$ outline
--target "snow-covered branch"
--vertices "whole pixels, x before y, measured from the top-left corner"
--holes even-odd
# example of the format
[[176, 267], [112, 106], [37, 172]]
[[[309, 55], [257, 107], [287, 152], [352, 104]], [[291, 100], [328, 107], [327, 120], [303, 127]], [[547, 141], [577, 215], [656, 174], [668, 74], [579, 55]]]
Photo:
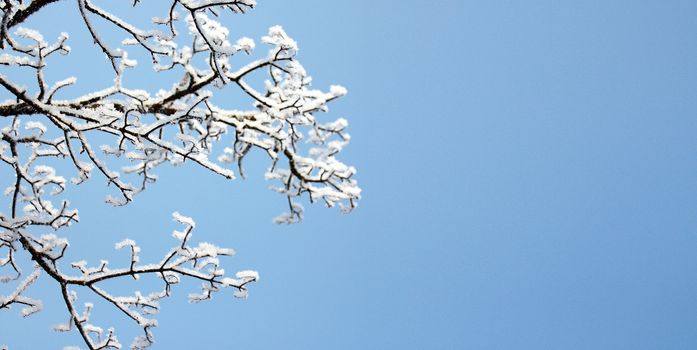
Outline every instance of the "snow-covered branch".
[[[47, 78], [50, 61], [69, 59], [72, 51], [69, 33], [61, 33], [53, 39], [32, 28], [32, 15], [55, 8], [57, 0], [0, 0], [0, 89], [9, 99], [0, 103], [0, 169], [12, 177], [3, 176], [7, 212], [0, 211], [0, 283], [13, 285], [13, 292], [0, 298], [0, 311], [18, 305], [24, 317], [41, 309], [41, 301], [30, 298], [32, 284], [43, 275], [60, 284], [69, 322], [54, 327], [60, 331], [78, 331], [88, 349], [117, 349], [122, 347], [114, 329], [105, 330], [89, 322], [95, 304], [78, 305], [77, 287], [89, 289], [93, 297], [108, 303], [142, 328], [144, 333], [131, 344], [131, 348], [144, 348], [152, 343], [159, 300], [170, 295], [172, 286], [184, 278], [201, 281], [201, 291], [188, 297], [193, 302], [208, 299], [222, 288], [232, 288], [236, 297], [246, 297], [248, 284], [259, 279], [255, 271], [241, 271], [234, 278], [225, 276], [218, 259], [234, 253], [209, 243], [189, 244], [194, 221], [175, 212], [174, 218], [185, 227], [173, 234], [179, 243], [157, 263], [143, 265], [140, 261], [140, 249], [133, 240], [123, 240], [115, 248], [129, 252], [126, 266], [112, 269], [106, 261], [92, 267], [82, 260], [69, 265], [75, 273], [66, 273], [63, 261], [69, 243], [55, 232], [79, 221], [78, 210], [69, 205], [70, 189], [97, 175], [115, 190], [105, 201], [114, 205], [125, 205], [157, 180], [156, 169], [163, 164], [193, 163], [228, 179], [245, 176], [243, 162], [249, 153], [258, 150], [270, 159], [266, 179], [278, 182], [272, 189], [285, 197], [289, 211], [273, 220], [278, 223], [297, 223], [303, 216], [302, 198], [347, 212], [356, 207], [361, 191], [354, 177], [357, 170], [336, 158], [350, 140], [345, 119], [323, 120], [329, 102], [346, 94], [346, 88], [331, 85], [326, 92], [311, 87], [311, 78], [298, 60], [298, 44], [279, 26], [272, 26], [260, 42], [268, 48], [266, 55], [258, 55], [255, 41], [247, 37], [234, 37], [224, 23], [224, 12], [243, 13], [257, 5], [254, 0], [178, 0], [162, 2], [164, 16], [153, 18], [151, 28], [140, 27], [93, 0], [78, 0], [71, 5], [81, 17], [81, 27], [95, 45], [78, 49], [101, 51], [111, 69], [103, 73], [114, 77], [111, 85], [81, 95], [69, 94], [81, 85], [77, 77], [65, 76], [54, 82]], [[134, 86], [125, 79], [143, 54], [151, 59], [153, 70], [178, 77], [177, 83], [153, 92]], [[150, 295], [111, 296], [103, 282], [123, 278], [137, 278], [146, 274], [161, 277], [163, 289]], [[234, 105], [219, 104], [234, 100], [215, 97], [232, 93], [248, 97], [245, 103]], [[106, 26], [124, 38], [119, 42], [99, 32]], [[61, 174], [66, 167], [55, 167], [56, 160], [68, 165], [74, 174]], [[30, 274], [21, 270], [30, 264]], [[140, 4], [133, 1], [134, 14]]]

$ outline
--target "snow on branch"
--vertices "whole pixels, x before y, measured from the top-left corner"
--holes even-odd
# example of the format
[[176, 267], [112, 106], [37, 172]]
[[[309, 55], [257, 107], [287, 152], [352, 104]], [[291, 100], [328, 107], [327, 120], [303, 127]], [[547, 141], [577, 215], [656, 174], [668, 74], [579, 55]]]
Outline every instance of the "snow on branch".
[[[81, 28], [94, 44], [77, 51], [98, 50], [111, 68], [103, 73], [114, 82], [103, 88], [80, 95], [68, 94], [83, 86], [77, 77], [62, 75], [54, 82], [46, 77], [64, 73], [49, 70], [55, 60], [68, 62], [73, 51], [68, 33], [46, 35], [34, 27], [33, 15], [56, 8], [58, 0], [0, 0], [0, 87], [10, 99], [0, 103], [0, 170], [12, 176], [2, 176], [3, 195], [8, 203], [0, 211], [0, 283], [13, 286], [9, 295], [0, 297], [0, 311], [17, 306], [24, 317], [41, 310], [41, 301], [31, 298], [31, 286], [41, 275], [60, 284], [69, 322], [55, 326], [57, 331], [77, 331], [89, 349], [121, 349], [115, 329], [104, 329], [89, 322], [95, 304], [78, 305], [77, 287], [87, 288], [94, 297], [107, 302], [144, 330], [130, 348], [145, 348], [153, 342], [152, 328], [158, 324], [152, 316], [159, 310], [159, 300], [170, 295], [172, 287], [182, 279], [199, 280], [202, 290], [188, 295], [191, 303], [210, 299], [214, 293], [229, 287], [235, 297], [246, 297], [248, 284], [260, 279], [255, 271], [240, 271], [233, 277], [226, 277], [219, 260], [235, 252], [206, 243], [190, 244], [195, 221], [176, 212], [172, 216], [183, 228], [172, 233], [177, 243], [159, 263], [141, 264], [140, 248], [134, 240], [123, 240], [114, 246], [126, 254], [127, 263], [121, 268], [112, 268], [106, 260], [92, 267], [82, 260], [64, 267], [63, 259], [70, 243], [55, 232], [79, 222], [78, 210], [70, 206], [71, 187], [95, 177], [112, 189], [105, 201], [114, 205], [126, 205], [158, 179], [156, 169], [163, 164], [193, 163], [227, 179], [244, 178], [244, 158], [255, 150], [269, 157], [265, 178], [277, 184], [271, 188], [283, 196], [289, 210], [273, 220], [278, 223], [296, 223], [304, 217], [301, 201], [317, 202], [349, 212], [357, 205], [361, 192], [354, 177], [357, 169], [338, 160], [341, 152], [350, 140], [346, 119], [324, 120], [330, 102], [348, 93], [345, 88], [334, 84], [326, 91], [311, 87], [312, 79], [298, 59], [298, 45], [281, 26], [273, 26], [259, 42], [268, 52], [254, 53], [259, 48], [255, 40], [232, 33], [225, 24], [225, 12], [242, 14], [256, 6], [255, 0], [174, 0], [161, 2], [161, 15], [144, 27], [114, 14], [109, 2], [82, 0], [61, 5], [72, 6], [79, 15]], [[163, 290], [152, 294], [111, 295], [102, 282], [123, 278], [137, 279], [145, 274], [161, 278]], [[149, 92], [126, 78], [141, 63], [133, 57], [149, 57], [154, 72], [164, 72], [179, 79], [173, 85]], [[101, 32], [106, 28], [122, 35], [119, 42]], [[246, 96], [246, 100], [219, 98], [230, 94]], [[137, 14], [140, 1], [134, 0], [132, 13]], [[237, 105], [220, 105], [221, 101], [242, 103]], [[23, 272], [30, 264], [32, 272]], [[56, 166], [58, 161], [69, 166]]]
[[[175, 231], [174, 237], [179, 241], [159, 262], [145, 265], [140, 264], [140, 248], [134, 240], [126, 239], [116, 244], [115, 249], [128, 251], [129, 258], [125, 268], [110, 268], [107, 261], [103, 261], [97, 266], [88, 267], [85, 261], [74, 262], [70, 266], [79, 272], [78, 276], [61, 273], [56, 266], [54, 271], [59, 277], [59, 281], [65, 288], [69, 309], [77, 310], [77, 293], [69, 289], [74, 286], [85, 286], [98, 297], [112, 305], [143, 329], [143, 335], [134, 341], [134, 347], [145, 347], [153, 342], [152, 328], [157, 326], [157, 321], [152, 316], [158, 313], [160, 306], [159, 301], [171, 295], [172, 286], [186, 278], [201, 281], [201, 292], [189, 295], [190, 302], [197, 302], [210, 299], [214, 293], [226, 288], [234, 289], [233, 295], [237, 297], [246, 297], [248, 284], [258, 280], [258, 273], [251, 271], [240, 271], [235, 278], [226, 277], [219, 261], [220, 257], [234, 255], [231, 249], [221, 248], [209, 243], [199, 243], [196, 247], [188, 244], [194, 227], [192, 219], [174, 212], [174, 219], [184, 225], [183, 231]], [[80, 332], [90, 348], [117, 348], [118, 341], [112, 328], [105, 337], [100, 328], [90, 323], [90, 313], [94, 305], [86, 302], [82, 316], [73, 311], [68, 322], [54, 327], [57, 331], [71, 331], [73, 326]], [[162, 280], [163, 287], [161, 291], [144, 295], [137, 291], [133, 295], [121, 296], [113, 295], [99, 285], [108, 281], [125, 278], [139, 279], [142, 275], [154, 275]]]

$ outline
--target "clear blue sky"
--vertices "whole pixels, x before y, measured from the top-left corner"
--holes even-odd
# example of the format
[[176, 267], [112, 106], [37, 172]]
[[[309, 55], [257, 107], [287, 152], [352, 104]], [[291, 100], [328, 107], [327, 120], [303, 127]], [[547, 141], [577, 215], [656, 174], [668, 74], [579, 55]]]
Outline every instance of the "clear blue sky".
[[[219, 294], [210, 303], [187, 305], [186, 296], [196, 285], [181, 286], [163, 306], [154, 349], [697, 349], [697, 30], [696, 1], [381, 1], [259, 0], [258, 9], [228, 22], [233, 36], [261, 37], [271, 25], [280, 24], [299, 42], [301, 60], [319, 88], [338, 82], [349, 89], [349, 95], [331, 105], [330, 117], [347, 117], [353, 139], [342, 159], [357, 166], [364, 197], [356, 211], [348, 216], [319, 207], [309, 208], [304, 222], [294, 226], [273, 226], [270, 219], [283, 210], [283, 199], [266, 189], [261, 156], [251, 162], [250, 180], [227, 182], [192, 166], [160, 170], [161, 180], [128, 207], [115, 210], [100, 203], [104, 193], [102, 180], [94, 180], [77, 191], [83, 222], [69, 232], [74, 253], [97, 259], [125, 236], [138, 240], [155, 260], [171, 242], [171, 212], [177, 210], [197, 220], [196, 238], [235, 248], [238, 254], [227, 262], [227, 270], [258, 269], [262, 276], [246, 301]], [[61, 304], [48, 305], [47, 311], [24, 321], [14, 311], [0, 313], [0, 341], [21, 350], [69, 344], [74, 335], [51, 334], [47, 325], [63, 322]], [[125, 344], [134, 331], [121, 315], [107, 311], [100, 326], [115, 325]], [[42, 293], [53, 294], [55, 286], [45, 282]]]

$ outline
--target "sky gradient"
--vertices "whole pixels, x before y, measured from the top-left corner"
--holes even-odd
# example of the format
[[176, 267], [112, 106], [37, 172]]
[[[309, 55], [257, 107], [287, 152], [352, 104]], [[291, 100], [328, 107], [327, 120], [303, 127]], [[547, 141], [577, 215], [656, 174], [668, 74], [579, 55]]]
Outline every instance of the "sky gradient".
[[[696, 1], [436, 1], [381, 1], [259, 0], [258, 8], [245, 15], [227, 18], [232, 37], [248, 36], [258, 40], [271, 25], [281, 24], [300, 46], [299, 58], [320, 89], [341, 83], [350, 94], [331, 104], [327, 120], [345, 116], [352, 139], [341, 160], [356, 166], [364, 197], [350, 216], [317, 206], [307, 207], [305, 222], [290, 226], [274, 226], [270, 220], [284, 209], [284, 198], [269, 191], [262, 175], [267, 165], [262, 154], [251, 155], [247, 180], [227, 181], [192, 165], [158, 170], [161, 179], [127, 207], [115, 209], [101, 202], [106, 192], [103, 181], [96, 178], [74, 190], [73, 202], [83, 221], [69, 230], [72, 252], [93, 262], [106, 256], [116, 265], [123, 256], [112, 252], [113, 244], [128, 236], [143, 245], [143, 258], [158, 259], [173, 242], [171, 212], [178, 211], [197, 220], [196, 239], [234, 248], [238, 254], [224, 263], [228, 271], [256, 269], [262, 276], [245, 301], [220, 294], [204, 304], [188, 305], [185, 298], [197, 285], [181, 285], [161, 309], [155, 349], [697, 349], [697, 90]], [[53, 348], [78, 342], [75, 334], [52, 334], [48, 326], [64, 321], [62, 305], [48, 302], [56, 287], [43, 278], [36, 294], [46, 295], [46, 311], [22, 320], [15, 310], [0, 313], [0, 342], [14, 349]], [[121, 315], [104, 308], [97, 324], [116, 327], [125, 345], [135, 332]], [[84, 72], [101, 69], [86, 58]]]

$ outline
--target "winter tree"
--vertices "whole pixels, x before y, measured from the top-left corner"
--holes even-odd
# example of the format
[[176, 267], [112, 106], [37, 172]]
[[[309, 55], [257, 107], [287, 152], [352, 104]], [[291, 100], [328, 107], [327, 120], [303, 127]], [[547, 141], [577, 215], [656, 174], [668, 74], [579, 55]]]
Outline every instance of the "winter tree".
[[[233, 251], [207, 243], [193, 243], [194, 220], [176, 212], [172, 215], [179, 228], [174, 231], [171, 250], [158, 261], [141, 261], [139, 245], [129, 238], [115, 244], [115, 249], [123, 251], [124, 259], [111, 265], [107, 260], [95, 265], [83, 261], [63, 261], [70, 244], [60, 233], [79, 221], [78, 210], [67, 201], [72, 191], [87, 180], [106, 182], [106, 202], [116, 206], [126, 205], [157, 180], [156, 169], [161, 164], [183, 165], [193, 163], [229, 180], [244, 176], [243, 161], [250, 152], [260, 152], [270, 159], [266, 178], [278, 184], [271, 188], [282, 195], [289, 208], [274, 220], [278, 223], [295, 223], [304, 216], [300, 201], [320, 202], [347, 212], [354, 208], [361, 192], [353, 176], [356, 170], [335, 158], [349, 140], [344, 119], [322, 121], [320, 112], [327, 112], [327, 103], [347, 93], [343, 86], [330, 86], [327, 92], [311, 88], [311, 78], [297, 59], [298, 45], [280, 26], [272, 26], [258, 44], [266, 54], [258, 54], [257, 41], [234, 33], [223, 24], [255, 7], [255, 0], [183, 0], [157, 1], [161, 14], [142, 24], [134, 19], [143, 4], [90, 0], [0, 0], [2, 19], [0, 26], [0, 92], [4, 101], [0, 103], [0, 180], [3, 184], [5, 202], [0, 209], [0, 281], [12, 293], [0, 296], [0, 310], [18, 310], [23, 317], [41, 311], [42, 301], [32, 297], [32, 285], [40, 276], [58, 284], [66, 315], [53, 328], [60, 332], [77, 332], [85, 343], [65, 345], [91, 349], [145, 348], [153, 343], [159, 300], [170, 296], [182, 278], [201, 281], [202, 289], [188, 296], [192, 303], [209, 299], [216, 292], [229, 288], [236, 297], [246, 297], [249, 284], [259, 279], [256, 271], [241, 271], [232, 276], [226, 276], [220, 258], [231, 255]], [[109, 83], [97, 89], [85, 90], [86, 82], [63, 70], [50, 71], [56, 65], [80, 71], [70, 58], [85, 50], [97, 50], [108, 65], [104, 73]], [[90, 314], [99, 312], [92, 300], [101, 300], [119, 311], [126, 323], [142, 328], [142, 335], [124, 344], [115, 330], [91, 323]], [[50, 33], [33, 19], [48, 11], [59, 17], [68, 8], [79, 13], [80, 23], [72, 24], [91, 37], [92, 45], [71, 46], [70, 33], [61, 28], [60, 20], [51, 25], [58, 32]], [[134, 279], [146, 275], [158, 276], [163, 289], [153, 294], [113, 295], [103, 283], [119, 279]], [[175, 76], [171, 83], [155, 91], [136, 85], [143, 82], [127, 76], [144, 62], [160, 75]], [[232, 93], [245, 96], [246, 100], [217, 98]]]

